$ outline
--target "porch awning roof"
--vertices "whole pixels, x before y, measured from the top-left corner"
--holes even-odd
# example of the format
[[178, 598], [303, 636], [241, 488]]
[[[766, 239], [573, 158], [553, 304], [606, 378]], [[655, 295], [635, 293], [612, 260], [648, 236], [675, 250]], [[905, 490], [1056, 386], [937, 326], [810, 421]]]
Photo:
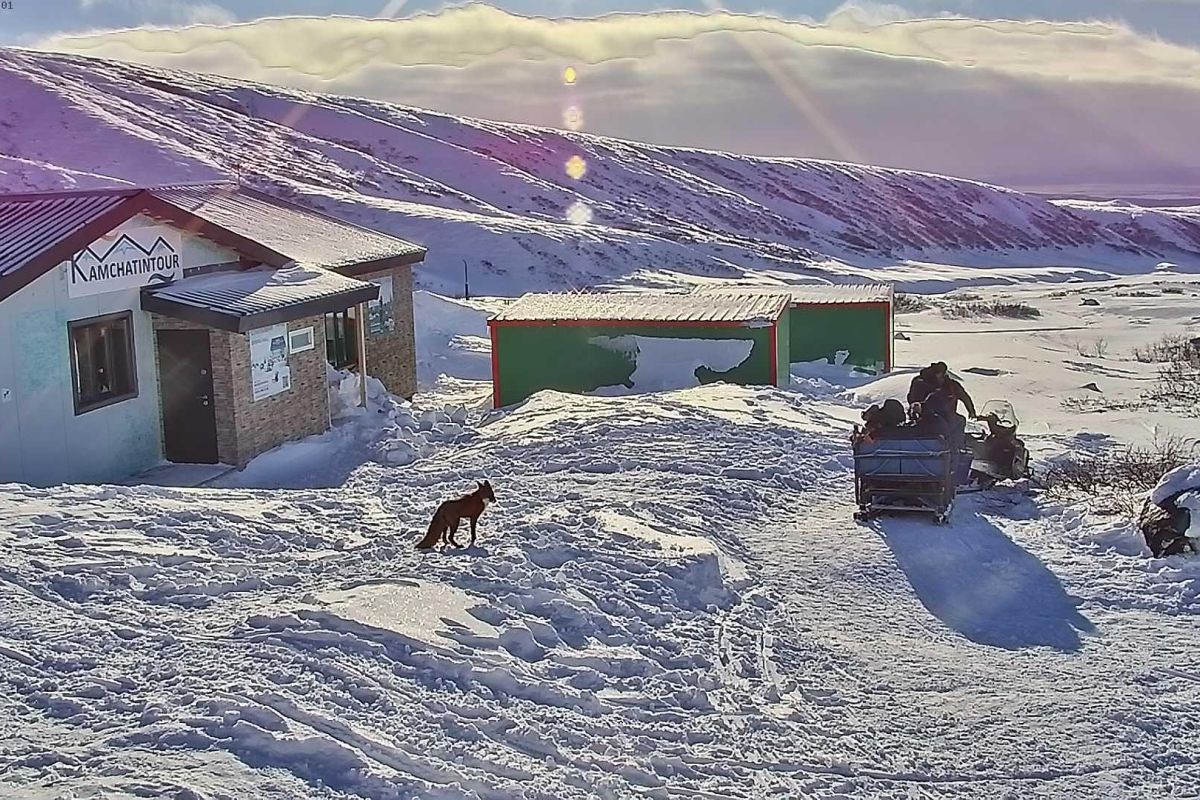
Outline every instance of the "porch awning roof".
[[143, 290], [141, 300], [143, 310], [214, 328], [240, 333], [267, 326], [341, 310], [378, 298], [379, 288], [376, 284], [343, 276], [326, 269], [294, 266], [279, 269], [259, 268], [211, 272]]

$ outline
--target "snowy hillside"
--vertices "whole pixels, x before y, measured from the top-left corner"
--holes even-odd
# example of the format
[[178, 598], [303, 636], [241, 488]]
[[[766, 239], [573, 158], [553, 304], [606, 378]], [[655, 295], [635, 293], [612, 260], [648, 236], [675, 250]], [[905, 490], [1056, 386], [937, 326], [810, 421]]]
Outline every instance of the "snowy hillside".
[[[505, 295], [538, 288], [629, 282], [647, 284], [754, 274], [832, 281], [871, 276], [926, 290], [955, 284], [1144, 273], [1166, 260], [1186, 270], [1200, 268], [1200, 219], [1180, 211], [1139, 210], [1138, 222], [973, 182], [904, 171], [821, 161], [757, 158], [644, 145], [567, 132], [466, 119], [352, 98], [324, 96], [154, 68], [16, 50], [0, 50], [0, 190], [203, 181], [241, 175], [250, 183], [428, 246], [431, 256], [418, 273], [418, 285], [437, 291], [459, 292], [465, 261], [473, 292]], [[566, 164], [577, 156], [586, 172], [569, 177]]]

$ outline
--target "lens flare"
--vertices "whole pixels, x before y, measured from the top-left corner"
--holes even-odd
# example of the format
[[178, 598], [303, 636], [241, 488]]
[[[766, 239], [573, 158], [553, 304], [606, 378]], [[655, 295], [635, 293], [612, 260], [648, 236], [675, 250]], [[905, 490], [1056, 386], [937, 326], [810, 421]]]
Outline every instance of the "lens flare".
[[569, 85], [574, 85], [578, 78], [577, 71], [573, 66], [569, 66], [564, 69], [562, 77], [564, 84]]
[[577, 106], [571, 106], [566, 109], [563, 114], [563, 119], [565, 127], [572, 131], [577, 131], [581, 129], [583, 125], [583, 119], [582, 112]]
[[585, 225], [591, 222], [593, 215], [592, 211], [587, 205], [580, 201], [576, 201], [567, 209], [566, 216], [567, 220], [573, 225]]
[[585, 160], [581, 156], [575, 155], [568, 159], [565, 166], [567, 175], [572, 178], [577, 180], [582, 178], [586, 174], [587, 168]]

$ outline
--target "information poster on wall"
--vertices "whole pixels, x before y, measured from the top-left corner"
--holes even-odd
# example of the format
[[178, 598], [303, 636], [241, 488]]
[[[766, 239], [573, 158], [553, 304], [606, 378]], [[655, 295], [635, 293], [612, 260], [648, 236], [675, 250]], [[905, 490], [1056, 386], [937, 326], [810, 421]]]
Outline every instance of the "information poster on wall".
[[373, 280], [380, 288], [378, 300], [368, 301], [367, 323], [370, 334], [378, 334], [392, 332], [394, 328], [393, 305], [393, 280], [391, 276]]
[[289, 389], [291, 384], [288, 360], [287, 327], [285, 323], [249, 331], [249, 338], [253, 402], [273, 396]]

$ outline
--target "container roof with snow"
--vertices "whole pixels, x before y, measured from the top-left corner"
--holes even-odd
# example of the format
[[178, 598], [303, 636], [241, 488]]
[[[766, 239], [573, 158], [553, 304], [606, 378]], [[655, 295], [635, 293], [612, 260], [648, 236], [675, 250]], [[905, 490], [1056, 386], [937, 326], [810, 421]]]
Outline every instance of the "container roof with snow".
[[558, 293], [526, 294], [488, 321], [491, 325], [578, 325], [633, 322], [652, 324], [743, 326], [761, 322], [776, 322], [789, 307], [789, 297], [781, 292], [773, 295], [759, 293], [745, 294], [700, 295], [692, 293], [636, 292], [615, 293]]
[[697, 292], [705, 295], [720, 294], [730, 294], [741, 295], [754, 294], [787, 295], [792, 305], [861, 304], [890, 303], [894, 296], [894, 289], [890, 284], [825, 284], [779, 285], [760, 284], [754, 285], [711, 285], [698, 287]]
[[356, 277], [422, 261], [426, 252], [422, 247], [232, 183], [184, 186], [63, 191], [0, 196], [0, 300], [10, 296], [134, 216], [142, 214], [171, 223], [238, 252], [249, 263], [279, 268], [292, 264], [332, 270]]

